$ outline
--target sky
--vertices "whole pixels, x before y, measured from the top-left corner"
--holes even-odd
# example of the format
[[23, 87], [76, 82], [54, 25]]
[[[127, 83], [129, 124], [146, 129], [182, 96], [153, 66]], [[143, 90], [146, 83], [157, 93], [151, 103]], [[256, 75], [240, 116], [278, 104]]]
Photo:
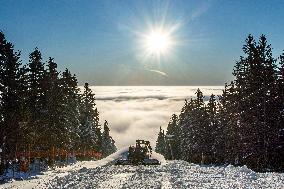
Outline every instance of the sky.
[[[121, 1], [113, 0], [24, 0], [0, 0], [0, 28], [5, 34], [7, 39], [13, 43], [16, 49], [22, 51], [22, 59], [24, 63], [28, 62], [28, 55], [36, 47], [40, 48], [45, 62], [49, 56], [54, 57], [60, 69], [69, 68], [78, 78], [80, 85], [88, 81], [92, 85], [203, 85], [207, 86], [222, 85], [232, 79], [233, 66], [242, 54], [242, 46], [246, 37], [250, 33], [257, 37], [263, 33], [267, 35], [269, 41], [274, 49], [274, 55], [278, 56], [284, 48], [284, 0], [240, 0], [236, 1], [218, 0], [156, 0], [125, 0]], [[145, 41], [152, 31], [158, 28], [168, 35], [171, 42], [166, 52], [155, 54], [145, 47]]]

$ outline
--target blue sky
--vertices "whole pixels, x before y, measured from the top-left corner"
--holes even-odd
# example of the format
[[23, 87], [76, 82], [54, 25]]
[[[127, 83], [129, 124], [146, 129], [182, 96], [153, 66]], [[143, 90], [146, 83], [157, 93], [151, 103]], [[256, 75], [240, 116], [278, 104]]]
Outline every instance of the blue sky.
[[[60, 69], [68, 68], [77, 75], [80, 83], [88, 82], [94, 85], [221, 85], [232, 79], [231, 73], [235, 62], [242, 53], [241, 49], [246, 36], [250, 33], [257, 37], [262, 33], [267, 35], [269, 41], [274, 49], [274, 55], [278, 56], [284, 48], [284, 1], [280, 0], [260, 1], [253, 0], [249, 1], [245, 0], [232, 1], [222, 0], [199, 1], [195, 0], [153, 1], [125, 0], [121, 1], [101, 0], [84, 1], [74, 0], [19, 0], [15, 1], [9, 0], [0, 0], [0, 30], [4, 31], [8, 40], [14, 43], [16, 49], [21, 50], [23, 62], [27, 62], [29, 53], [36, 47], [40, 49], [45, 59], [50, 56], [54, 57]], [[164, 19], [164, 25], [169, 28], [178, 25], [172, 37], [179, 43], [159, 60], [153, 57], [144, 57], [145, 53], [139, 42], [141, 34], [146, 34], [150, 28], [160, 24]]]

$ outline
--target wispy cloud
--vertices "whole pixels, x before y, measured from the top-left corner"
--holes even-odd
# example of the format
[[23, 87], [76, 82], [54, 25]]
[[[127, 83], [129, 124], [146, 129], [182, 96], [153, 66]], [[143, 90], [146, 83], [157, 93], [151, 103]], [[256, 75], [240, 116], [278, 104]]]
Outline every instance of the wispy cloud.
[[152, 69], [148, 70], [148, 71], [156, 73], [163, 76], [168, 77], [168, 74], [164, 72], [157, 70]]
[[192, 21], [193, 20], [198, 17], [207, 12], [207, 11], [210, 7], [211, 5], [211, 1], [205, 1], [201, 4], [200, 8], [199, 6], [196, 10], [195, 9], [191, 16]]

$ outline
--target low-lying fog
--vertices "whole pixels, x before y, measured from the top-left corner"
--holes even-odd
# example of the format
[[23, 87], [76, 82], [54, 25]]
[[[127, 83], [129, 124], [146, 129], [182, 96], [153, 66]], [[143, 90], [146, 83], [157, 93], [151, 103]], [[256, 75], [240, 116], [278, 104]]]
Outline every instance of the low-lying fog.
[[111, 134], [116, 142], [117, 147], [120, 148], [132, 144], [134, 144], [136, 139], [142, 139], [149, 140], [154, 147], [160, 126], [165, 129], [170, 118], [173, 113], [179, 113], [184, 103], [184, 100], [195, 96], [196, 88], [200, 88], [204, 95], [206, 101], [209, 95], [214, 94], [219, 96], [222, 92], [223, 86], [94, 86], [96, 87], [91, 87], [95, 94], [97, 101], [96, 101], [100, 116], [101, 123], [103, 124], [104, 120], [108, 120], [111, 131]]

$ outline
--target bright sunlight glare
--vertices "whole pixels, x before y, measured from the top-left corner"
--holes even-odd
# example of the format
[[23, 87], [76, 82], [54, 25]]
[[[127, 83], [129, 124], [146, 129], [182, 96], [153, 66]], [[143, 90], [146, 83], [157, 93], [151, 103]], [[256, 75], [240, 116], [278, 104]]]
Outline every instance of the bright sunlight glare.
[[146, 46], [147, 50], [148, 50], [152, 53], [158, 54], [162, 54], [166, 53], [166, 52], [169, 48], [171, 44], [171, 40], [169, 35], [168, 34], [162, 31], [156, 30], [158, 31], [152, 31], [150, 34], [146, 35]]
[[150, 55], [154, 55], [159, 57], [162, 55], [168, 55], [170, 52], [171, 47], [172, 49], [173, 43], [173, 38], [170, 31], [165, 30], [167, 29], [154, 28], [149, 32], [144, 34], [143, 37], [144, 50], [146, 51], [146, 54]]
[[144, 63], [156, 62], [160, 64], [162, 62], [167, 62], [176, 58], [175, 53], [177, 48], [181, 45], [178, 31], [181, 25], [180, 22], [169, 24], [163, 22], [154, 24], [150, 21], [148, 21], [149, 25], [147, 29], [143, 32], [139, 31], [134, 31], [137, 37], [137, 41], [139, 56]]

